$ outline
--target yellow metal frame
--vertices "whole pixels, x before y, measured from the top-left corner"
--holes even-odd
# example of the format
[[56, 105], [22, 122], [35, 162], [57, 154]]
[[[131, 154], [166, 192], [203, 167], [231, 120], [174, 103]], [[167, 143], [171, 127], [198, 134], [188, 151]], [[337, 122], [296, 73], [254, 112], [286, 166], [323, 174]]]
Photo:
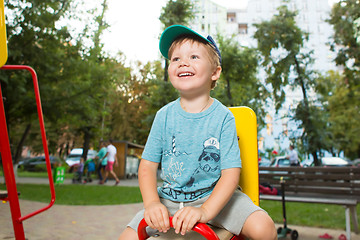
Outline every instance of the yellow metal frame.
[[242, 163], [241, 175], [239, 184], [242, 188], [243, 192], [249, 196], [258, 207], [259, 205], [259, 185], [258, 162], [258, 157], [257, 134], [257, 126], [256, 115], [252, 109], [247, 107], [231, 107], [230, 110], [233, 114], [235, 118], [237, 133], [239, 140], [239, 144]]
[[1, 67], [6, 63], [8, 55], [7, 50], [6, 28], [5, 19], [4, 4], [4, 0], [0, 0], [0, 67]]

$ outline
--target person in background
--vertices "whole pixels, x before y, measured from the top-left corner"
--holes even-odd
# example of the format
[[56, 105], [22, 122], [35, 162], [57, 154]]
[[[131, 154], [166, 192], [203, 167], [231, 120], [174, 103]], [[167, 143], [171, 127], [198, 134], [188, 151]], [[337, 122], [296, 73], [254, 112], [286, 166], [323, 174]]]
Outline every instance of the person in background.
[[106, 170], [104, 179], [99, 184], [104, 184], [104, 180], [108, 178], [109, 173], [113, 176], [115, 180], [116, 180], [115, 185], [117, 185], [121, 182], [120, 181], [113, 170], [113, 166], [118, 164], [117, 159], [116, 153], [117, 153], [116, 147], [112, 144], [112, 140], [109, 140], [108, 144], [107, 145], [107, 152], [106, 154], [101, 161], [106, 157], [107, 157], [107, 164], [105, 170]]
[[290, 149], [288, 156], [285, 158], [289, 159], [290, 163], [290, 166], [299, 166], [300, 164], [298, 157], [297, 151], [295, 149], [293, 145], [290, 145], [289, 149]]
[[106, 170], [105, 170], [107, 163], [107, 157], [104, 156], [108, 153], [107, 152], [106, 143], [105, 142], [101, 142], [100, 146], [101, 148], [98, 153], [96, 157], [99, 161], [98, 162], [98, 166], [97, 171], [99, 179], [99, 183], [100, 185], [103, 181], [106, 182], [107, 180], [108, 179], [103, 179], [102, 172], [102, 170], [105, 174]]

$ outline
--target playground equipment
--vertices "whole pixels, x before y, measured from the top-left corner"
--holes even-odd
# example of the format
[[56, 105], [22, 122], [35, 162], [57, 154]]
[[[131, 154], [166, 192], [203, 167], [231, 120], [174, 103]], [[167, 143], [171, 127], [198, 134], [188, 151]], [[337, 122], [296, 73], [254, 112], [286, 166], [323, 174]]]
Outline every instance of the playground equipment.
[[30, 72], [32, 77], [37, 108], [38, 117], [40, 126], [42, 140], [50, 186], [51, 198], [49, 205], [25, 216], [21, 215], [19, 200], [12, 160], [8, 132], [7, 128], [1, 85], [0, 87], [0, 151], [2, 160], [3, 168], [7, 191], [0, 194], [0, 199], [9, 202], [11, 213], [14, 232], [16, 240], [25, 240], [25, 235], [23, 225], [24, 221], [50, 208], [55, 203], [55, 192], [47, 144], [40, 96], [38, 82], [36, 72], [30, 66], [16, 65], [4, 65], [7, 60], [7, 52], [4, 9], [4, 1], [0, 0], [0, 64], [1, 70], [26, 70]]
[[[239, 185], [241, 186], [243, 192], [251, 198], [255, 205], [259, 206], [259, 187], [258, 164], [257, 133], [257, 129], [256, 116], [253, 110], [247, 107], [234, 107], [229, 109], [234, 114], [242, 162], [241, 176]], [[144, 219], [139, 223], [138, 232], [139, 240], [150, 239], [164, 240], [165, 239], [174, 239], [178, 240], [183, 239], [203, 239], [203, 237], [209, 240], [237, 240], [244, 239], [243, 236], [235, 236], [223, 229], [210, 227], [208, 225], [201, 223], [196, 224], [192, 231], [199, 233], [199, 234], [191, 232], [191, 236], [188, 235], [182, 236], [177, 235], [171, 231], [168, 233], [159, 233], [159, 236], [155, 238], [149, 238], [145, 229], [147, 225]], [[170, 218], [171, 228], [172, 226], [172, 218]]]

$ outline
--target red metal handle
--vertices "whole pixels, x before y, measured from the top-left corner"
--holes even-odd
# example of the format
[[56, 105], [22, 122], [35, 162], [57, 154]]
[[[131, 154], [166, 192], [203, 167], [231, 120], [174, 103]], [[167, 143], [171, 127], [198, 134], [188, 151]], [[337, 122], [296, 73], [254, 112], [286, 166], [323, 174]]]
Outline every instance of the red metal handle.
[[[202, 235], [203, 236], [208, 240], [220, 240], [216, 233], [207, 225], [203, 223], [197, 223], [192, 230]], [[149, 238], [149, 236], [146, 231], [146, 228], [148, 225], [145, 220], [143, 218], [138, 227], [138, 236], [139, 240], [144, 240], [148, 238]], [[172, 227], [173, 229], [172, 218], [171, 216], [169, 219], [170, 223], [170, 227]]]
[[[30, 72], [31, 73], [34, 87], [35, 98], [36, 100], [38, 117], [40, 126], [42, 141], [45, 157], [46, 164], [48, 175], [51, 194], [51, 199], [49, 205], [36, 211], [25, 216], [19, 218], [17, 221], [21, 222], [27, 219], [48, 209], [54, 204], [55, 200], [55, 191], [54, 184], [52, 176], [50, 159], [49, 158], [49, 154], [46, 137], [44, 122], [39, 89], [37, 76], [35, 70], [32, 68], [28, 66], [22, 65], [5, 65], [1, 67], [1, 69], [6, 70], [26, 70]], [[15, 189], [16, 187], [15, 183], [14, 182], [11, 186], [15, 185]], [[8, 180], [7, 183], [8, 185]]]

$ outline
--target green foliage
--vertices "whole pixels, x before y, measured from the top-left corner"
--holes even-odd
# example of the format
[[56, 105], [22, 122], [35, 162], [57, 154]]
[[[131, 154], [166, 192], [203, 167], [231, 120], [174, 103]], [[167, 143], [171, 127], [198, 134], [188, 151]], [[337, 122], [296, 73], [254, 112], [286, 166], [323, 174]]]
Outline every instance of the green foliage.
[[256, 50], [251, 48], [241, 47], [238, 42], [235, 41], [233, 37], [225, 39], [224, 37], [218, 35], [218, 40], [222, 57], [222, 71], [220, 79], [218, 81], [217, 86], [213, 91], [212, 95], [220, 100], [225, 106], [247, 106], [252, 108], [256, 112], [258, 119], [258, 123], [262, 126], [264, 121], [262, 120], [265, 116], [264, 108], [265, 104], [265, 100], [268, 96], [267, 91], [260, 81], [256, 76], [258, 68], [258, 58]]
[[194, 18], [193, 8], [193, 4], [191, 1], [187, 0], [169, 0], [166, 5], [167, 6], [163, 7], [159, 19], [164, 26], [164, 29], [170, 26], [175, 24], [184, 25], [188, 25], [190, 21]]
[[[73, 2], [69, 1], [24, 1], [23, 3], [12, 1], [6, 2], [6, 8], [10, 9], [11, 13], [6, 15], [8, 21], [9, 55], [8, 64], [24, 64], [32, 66], [36, 71], [38, 76], [42, 101], [42, 105], [46, 123], [49, 147], [51, 152], [55, 153], [59, 146], [71, 148], [78, 142], [83, 142], [83, 148], [88, 148], [91, 140], [99, 136], [101, 121], [109, 110], [103, 104], [109, 93], [109, 89], [113, 89], [112, 81], [115, 77], [115, 65], [120, 64], [115, 59], [105, 58], [99, 38], [101, 34], [108, 25], [104, 20], [104, 16], [107, 6], [104, 0], [102, 6], [102, 12], [91, 22], [86, 23], [97, 27], [92, 34], [88, 34], [89, 28], [85, 27], [83, 35], [88, 37], [95, 43], [89, 48], [83, 44], [85, 37], [77, 41], [73, 38], [66, 27], [57, 28], [56, 24], [60, 19], [68, 16]], [[19, 150], [24, 145], [32, 146], [33, 152], [43, 152], [36, 117], [36, 108], [33, 93], [33, 87], [28, 73], [20, 72], [1, 71], [0, 78], [4, 94], [6, 98], [5, 105], [10, 136], [11, 145], [18, 146], [13, 148], [15, 161], [19, 161]], [[25, 130], [29, 125], [30, 131]]]
[[358, 0], [342, 0], [335, 4], [330, 15], [329, 23], [333, 25], [334, 33], [331, 45], [331, 49], [337, 53], [335, 63], [343, 68], [343, 73], [341, 78], [333, 78], [330, 73], [327, 83], [334, 87], [331, 96], [327, 96], [328, 106], [330, 117], [331, 128], [335, 145], [339, 147], [339, 151], [343, 150], [348, 158], [359, 158], [360, 154], [360, 143], [358, 138], [360, 130], [359, 125], [360, 81], [360, 10], [359, 12], [360, 5]]
[[359, 157], [359, 151], [360, 141], [358, 137], [360, 133], [360, 129], [357, 123], [360, 121], [360, 116], [358, 108], [360, 91], [355, 91], [350, 95], [351, 90], [348, 86], [346, 78], [337, 72], [330, 71], [327, 75], [317, 80], [317, 91], [321, 97], [320, 100], [325, 108], [328, 124], [327, 132], [328, 132], [330, 145], [327, 150], [335, 155], [339, 155], [343, 151], [347, 157], [353, 159]]
[[333, 37], [334, 41], [331, 46], [334, 51], [337, 51], [337, 56], [335, 60], [338, 65], [341, 65], [350, 70], [355, 70], [359, 71], [360, 63], [360, 44], [358, 41], [360, 25], [359, 26], [360, 13], [359, 9], [360, 5], [358, 0], [342, 0], [335, 4], [330, 15], [329, 23], [333, 25], [334, 31], [334, 35]]
[[[70, 36], [65, 28], [59, 29], [55, 28], [55, 22], [59, 20], [68, 9], [71, 1], [7, 1], [4, 6], [9, 10], [9, 14], [6, 14], [7, 26], [9, 56], [7, 64], [16, 64], [29, 65], [35, 69], [38, 77], [42, 100], [43, 111], [46, 115], [45, 120], [50, 119], [50, 120], [57, 119], [63, 109], [64, 104], [56, 99], [61, 93], [62, 89], [59, 89], [58, 84], [66, 79], [67, 69], [64, 59], [72, 60], [76, 59], [77, 51], [77, 47], [67, 44]], [[0, 77], [3, 93], [6, 99], [4, 104], [10, 136], [11, 145], [17, 146], [18, 150], [14, 147], [15, 162], [19, 160], [18, 149], [22, 148], [22, 143], [20, 139], [28, 140], [27, 135], [32, 131], [25, 131], [26, 126], [35, 127], [37, 123], [36, 110], [33, 89], [33, 85], [29, 73], [25, 71], [0, 71]], [[38, 129], [32, 132], [38, 135]]]

